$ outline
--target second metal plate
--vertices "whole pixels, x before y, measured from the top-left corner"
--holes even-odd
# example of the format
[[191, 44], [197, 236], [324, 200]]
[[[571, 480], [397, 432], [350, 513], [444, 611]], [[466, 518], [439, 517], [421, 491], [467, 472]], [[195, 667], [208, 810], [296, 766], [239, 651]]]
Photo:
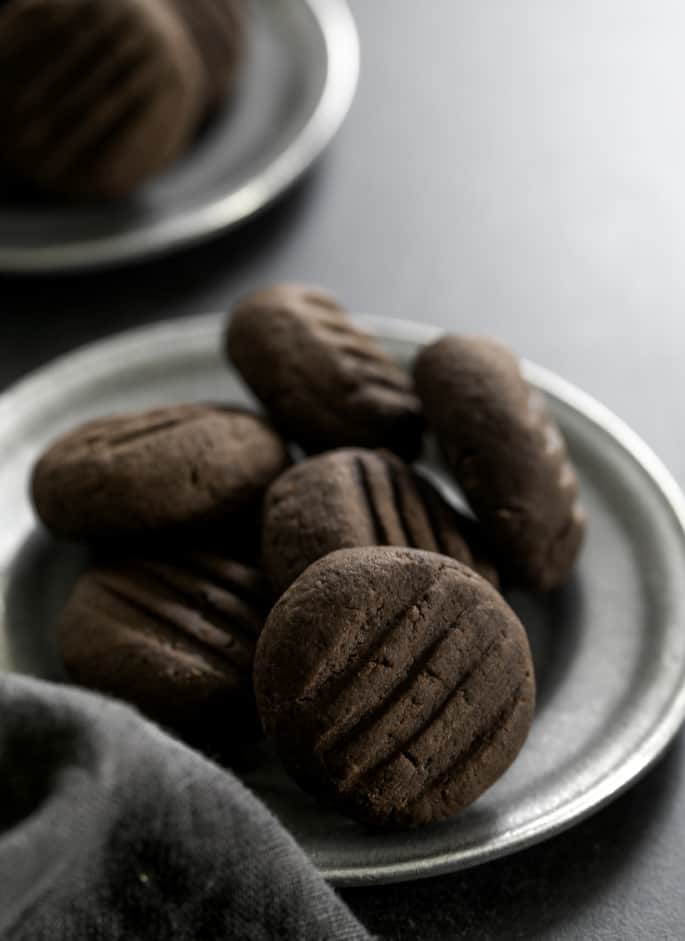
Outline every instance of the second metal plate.
[[344, 0], [251, 0], [248, 54], [234, 98], [212, 121], [189, 150], [167, 171], [130, 198], [118, 202], [85, 204], [28, 196], [0, 180], [0, 271], [19, 272], [83, 269], [138, 260], [205, 240], [233, 227], [259, 212], [295, 182], [321, 153], [341, 123], [353, 99], [358, 75], [358, 40], [352, 16]]

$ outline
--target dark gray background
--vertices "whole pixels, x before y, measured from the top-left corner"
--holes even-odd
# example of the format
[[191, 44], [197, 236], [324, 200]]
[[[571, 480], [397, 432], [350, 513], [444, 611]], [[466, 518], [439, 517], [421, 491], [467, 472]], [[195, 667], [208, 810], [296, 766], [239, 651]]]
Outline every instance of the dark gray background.
[[[359, 96], [334, 147], [309, 179], [268, 215], [226, 239], [166, 262], [79, 278], [0, 280], [0, 383], [2, 387], [52, 356], [96, 337], [146, 321], [228, 308], [236, 295], [261, 282], [284, 278], [319, 281], [357, 310], [418, 320], [457, 329], [492, 333], [597, 395], [639, 431], [685, 484], [685, 410], [680, 387], [685, 330], [685, 113], [685, 8], [676, 0], [471, 0], [430, 0], [351, 0], [361, 33], [363, 60]], [[681, 787], [685, 758], [681, 740], [643, 782], [610, 807], [574, 830], [540, 847], [474, 871], [411, 885], [345, 892], [348, 902], [372, 930], [397, 939], [681, 939], [685, 931], [685, 796]]]

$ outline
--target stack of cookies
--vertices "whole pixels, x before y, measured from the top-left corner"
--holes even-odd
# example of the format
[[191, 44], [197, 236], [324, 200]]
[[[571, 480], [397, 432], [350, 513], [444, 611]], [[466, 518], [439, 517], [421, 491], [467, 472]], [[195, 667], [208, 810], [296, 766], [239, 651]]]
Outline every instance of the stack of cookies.
[[[34, 504], [44, 524], [58, 535], [94, 545], [98, 561], [80, 578], [57, 630], [65, 666], [73, 681], [126, 699], [201, 747], [222, 747], [266, 734], [272, 737], [285, 767], [304, 789], [353, 818], [373, 826], [406, 827], [444, 819], [471, 803], [510, 766], [527, 737], [534, 711], [535, 681], [526, 632], [499, 590], [513, 585], [544, 592], [568, 579], [586, 526], [577, 498], [577, 482], [562, 438], [540, 395], [528, 386], [513, 355], [493, 340], [448, 336], [420, 351], [411, 377], [327, 295], [301, 286], [279, 285], [246, 297], [233, 312], [227, 332], [227, 355], [264, 408], [266, 417], [216, 405], [181, 405], [96, 420], [59, 439], [37, 462], [32, 481]], [[412, 462], [420, 455], [426, 430], [435, 435], [468, 509], [458, 509]]]
[[23, 179], [51, 193], [108, 198], [126, 195], [173, 161], [188, 146], [204, 118], [218, 107], [233, 88], [241, 57], [245, 30], [246, 0], [7, 0], [0, 4], [0, 163]]

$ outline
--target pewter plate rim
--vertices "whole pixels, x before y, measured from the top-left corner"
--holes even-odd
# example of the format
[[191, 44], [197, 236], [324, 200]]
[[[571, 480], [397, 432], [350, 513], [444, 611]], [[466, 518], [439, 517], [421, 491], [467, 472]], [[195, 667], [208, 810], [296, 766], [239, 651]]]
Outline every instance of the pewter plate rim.
[[[681, 659], [671, 672], [678, 677], [666, 706], [651, 718], [649, 729], [631, 753], [624, 753], [607, 774], [582, 793], [530, 822], [496, 834], [486, 841], [451, 852], [436, 853], [430, 856], [383, 864], [320, 868], [324, 877], [338, 886], [354, 886], [394, 882], [422, 878], [473, 866], [520, 850], [564, 831], [614, 799], [640, 777], [659, 758], [685, 719], [685, 662]], [[146, 358], [182, 347], [199, 348], [209, 340], [215, 344], [221, 316], [213, 314], [142, 327], [102, 341], [62, 357], [40, 369], [0, 396], [0, 436], [22, 426], [22, 416], [34, 410], [58, 391], [67, 403], [83, 379], [108, 373], [118, 365], [145, 362]], [[631, 462], [641, 470], [669, 517], [669, 523], [685, 557], [685, 496], [668, 470], [647, 444], [617, 416], [585, 392], [544, 368], [526, 361], [525, 372], [532, 383], [611, 439]], [[383, 339], [414, 347], [430, 342], [445, 331], [421, 324], [380, 317], [358, 317], [359, 323]], [[671, 619], [676, 626], [685, 622], [685, 598], [681, 591], [677, 597], [677, 615]], [[6, 578], [0, 584], [0, 605], [7, 591]], [[10, 562], [9, 557], [0, 560], [0, 570]], [[2, 626], [0, 622], [0, 655], [3, 647]]]
[[286, 143], [270, 164], [238, 187], [211, 202], [151, 223], [113, 235], [71, 241], [65, 244], [45, 244], [27, 247], [0, 243], [0, 273], [34, 273], [84, 270], [107, 267], [159, 256], [181, 248], [199, 244], [238, 226], [265, 209], [290, 188], [311, 166], [329, 145], [351, 107], [358, 83], [360, 54], [358, 34], [353, 16], [345, 0], [289, 0], [305, 6], [317, 24], [326, 60], [326, 77], [319, 90], [318, 100], [298, 133]]

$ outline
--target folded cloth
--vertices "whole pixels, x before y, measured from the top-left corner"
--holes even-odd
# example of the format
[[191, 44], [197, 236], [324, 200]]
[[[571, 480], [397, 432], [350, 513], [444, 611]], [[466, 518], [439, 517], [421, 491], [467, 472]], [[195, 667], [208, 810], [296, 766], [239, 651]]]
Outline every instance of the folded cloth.
[[275, 818], [235, 777], [169, 737], [126, 707], [84, 692], [10, 675], [0, 678], [0, 938], [4, 941], [98, 941], [102, 939], [197, 941], [220, 939], [368, 939], [368, 935]]

